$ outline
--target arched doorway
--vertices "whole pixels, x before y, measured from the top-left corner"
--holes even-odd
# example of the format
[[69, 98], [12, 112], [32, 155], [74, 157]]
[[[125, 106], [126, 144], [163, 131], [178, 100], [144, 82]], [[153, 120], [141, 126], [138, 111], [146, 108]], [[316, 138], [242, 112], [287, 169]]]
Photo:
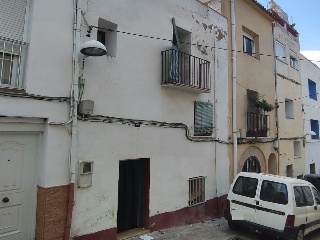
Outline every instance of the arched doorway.
[[245, 162], [242, 169], [242, 172], [253, 172], [260, 173], [261, 171], [261, 169], [259, 161], [256, 156], [252, 156], [248, 158]]
[[[250, 171], [266, 173], [267, 169], [267, 161], [263, 153], [259, 148], [252, 146], [250, 146], [242, 153], [240, 158], [238, 162], [238, 172], [245, 170], [246, 171], [247, 164]], [[248, 159], [248, 163], [247, 161]]]

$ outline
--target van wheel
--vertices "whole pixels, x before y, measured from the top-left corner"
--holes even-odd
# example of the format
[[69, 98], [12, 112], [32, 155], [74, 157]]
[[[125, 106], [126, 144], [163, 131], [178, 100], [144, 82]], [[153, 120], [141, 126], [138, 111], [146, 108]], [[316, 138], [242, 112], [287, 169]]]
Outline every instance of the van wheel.
[[304, 230], [301, 228], [300, 228], [295, 239], [296, 240], [303, 240], [304, 238]]
[[231, 230], [238, 230], [239, 228], [239, 226], [232, 220], [228, 220], [228, 225]]

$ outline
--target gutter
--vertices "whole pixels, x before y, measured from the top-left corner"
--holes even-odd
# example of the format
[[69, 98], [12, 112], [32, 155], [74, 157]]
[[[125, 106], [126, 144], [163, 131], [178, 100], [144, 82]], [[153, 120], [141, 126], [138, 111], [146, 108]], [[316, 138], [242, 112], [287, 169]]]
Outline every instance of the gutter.
[[236, 59], [237, 61], [236, 51], [235, 26], [236, 28], [235, 19], [235, 0], [230, 0], [231, 16], [231, 38], [232, 60], [232, 123], [233, 145], [233, 156], [234, 170], [234, 174], [233, 179], [237, 174], [238, 170], [237, 164], [238, 166], [237, 155], [238, 148], [237, 143], [237, 112], [237, 108], [236, 110], [237, 104], [236, 99], [237, 95], [236, 92], [237, 88], [236, 83], [237, 85], [236, 66], [237, 68]]
[[64, 240], [67, 240], [71, 239], [71, 226], [72, 222], [74, 201], [75, 189], [75, 174], [77, 158], [77, 114], [79, 91], [78, 93], [79, 70], [79, 57], [80, 51], [79, 51], [81, 32], [81, 0], [73, 0], [74, 13], [73, 34], [73, 43], [72, 72], [73, 78], [72, 82], [71, 95], [70, 113], [72, 121], [71, 138], [71, 146], [69, 168], [70, 173], [69, 196], [67, 218], [65, 232]]

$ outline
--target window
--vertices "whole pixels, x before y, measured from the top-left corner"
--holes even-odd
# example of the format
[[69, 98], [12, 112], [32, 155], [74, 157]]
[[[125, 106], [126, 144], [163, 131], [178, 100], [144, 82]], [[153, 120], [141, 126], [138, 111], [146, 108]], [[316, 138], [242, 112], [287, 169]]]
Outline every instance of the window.
[[286, 50], [285, 45], [284, 45], [281, 43], [277, 41], [276, 40], [275, 47], [275, 52], [277, 59], [282, 60], [280, 61], [285, 61], [286, 57]]
[[258, 184], [258, 180], [254, 178], [244, 177], [241, 176], [237, 179], [232, 191], [236, 194], [252, 198], [254, 198], [256, 194], [257, 184]]
[[294, 104], [293, 100], [287, 99], [285, 99], [285, 117], [291, 119], [295, 118], [294, 117]]
[[315, 167], [315, 163], [311, 163], [313, 164], [310, 164], [310, 174], [315, 174], [316, 172]]
[[310, 187], [304, 186], [302, 188], [305, 198], [306, 202], [306, 206], [312, 206], [314, 205], [314, 201], [312, 193]]
[[312, 120], [311, 118], [310, 123], [311, 127], [311, 131], [315, 132], [317, 134], [315, 135], [311, 135], [311, 139], [319, 139], [319, 124], [318, 120]]
[[243, 32], [243, 52], [248, 54], [252, 56], [256, 56], [256, 47], [255, 40], [253, 35], [247, 32]]
[[286, 168], [286, 176], [289, 177], [293, 177], [293, 168], [292, 163], [291, 165], [287, 165]]
[[117, 49], [117, 24], [107, 21], [103, 19], [99, 18], [98, 23], [99, 30], [97, 32], [97, 41], [98, 41], [105, 45], [107, 49], [107, 56], [116, 57]]
[[213, 104], [210, 102], [204, 102], [196, 101], [194, 104], [194, 135], [197, 136], [211, 136], [213, 131]]
[[290, 66], [297, 69], [298, 67], [297, 55], [294, 51], [290, 50]]
[[268, 181], [264, 180], [262, 183], [260, 195], [260, 198], [261, 200], [275, 203], [284, 204], [284, 205], [288, 203], [288, 194], [287, 187], [285, 184], [281, 183]]
[[191, 206], [192, 206], [206, 202], [205, 201], [205, 177], [203, 176], [199, 176], [201, 177], [191, 178], [188, 180], [189, 184], [189, 198], [188, 205]]
[[314, 195], [317, 206], [318, 205], [320, 204], [320, 196], [317, 190], [313, 187], [312, 186], [312, 191]]
[[259, 161], [256, 156], [252, 156], [248, 158], [245, 162], [242, 169], [242, 172], [254, 172], [259, 173], [261, 172], [261, 168], [259, 162]]
[[294, 191], [296, 206], [299, 207], [305, 206], [305, 202], [303, 192], [301, 187], [294, 187]]
[[26, 20], [27, 0], [17, 0], [15, 1], [0, 1], [0, 86], [9, 87], [20, 88], [24, 87], [23, 84], [23, 75], [25, 63], [26, 52], [28, 44], [25, 41], [26, 37]]
[[317, 92], [316, 83], [313, 81], [309, 79], [308, 79], [309, 95], [310, 98], [316, 100], [317, 100]]
[[294, 146], [294, 156], [297, 157], [301, 156], [301, 142], [299, 141], [295, 141], [293, 142]]

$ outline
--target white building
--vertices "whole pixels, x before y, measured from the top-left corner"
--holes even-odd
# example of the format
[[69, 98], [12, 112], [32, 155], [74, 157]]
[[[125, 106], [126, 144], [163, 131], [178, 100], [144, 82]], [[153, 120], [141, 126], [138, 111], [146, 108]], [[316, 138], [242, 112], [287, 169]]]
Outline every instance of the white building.
[[[229, 186], [228, 131], [228, 82], [227, 21], [221, 14], [196, 0], [131, 1], [127, 0], [47, 1], [18, 0], [0, 2], [0, 53], [1, 87], [0, 96], [2, 104], [0, 123], [1, 134], [0, 177], [0, 214], [10, 228], [0, 232], [0, 238], [6, 239], [116, 239], [117, 233], [139, 227], [151, 231], [213, 218], [220, 215]], [[108, 51], [106, 56], [85, 58], [79, 52], [81, 44], [89, 40], [98, 40], [106, 45]], [[8, 212], [12, 212], [13, 217], [7, 218]], [[172, 39], [177, 47], [172, 48]]]
[[320, 153], [319, 128], [320, 114], [320, 103], [319, 99], [320, 79], [320, 68], [315, 64], [310, 61], [304, 56], [302, 54], [300, 55], [301, 61], [301, 76], [303, 95], [302, 93], [303, 99], [304, 125], [304, 130], [306, 134], [310, 131], [315, 132], [315, 135], [305, 135], [305, 142], [306, 170], [306, 174], [313, 173], [320, 174], [320, 161], [319, 157]]

